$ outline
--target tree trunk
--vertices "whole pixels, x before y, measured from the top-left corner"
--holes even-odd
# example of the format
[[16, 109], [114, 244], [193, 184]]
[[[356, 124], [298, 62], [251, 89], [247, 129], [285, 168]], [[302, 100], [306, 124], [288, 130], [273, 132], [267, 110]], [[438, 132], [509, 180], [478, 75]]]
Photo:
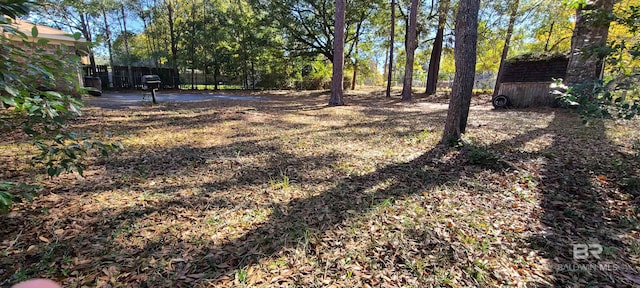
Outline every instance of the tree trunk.
[[174, 24], [174, 8], [172, 2], [168, 1], [167, 9], [169, 21], [168, 21], [170, 33], [170, 42], [172, 57], [172, 72], [171, 78], [172, 78], [171, 82], [174, 88], [179, 88], [179, 80], [177, 79], [179, 76], [177, 65], [177, 42]]
[[[159, 68], [158, 49], [159, 44], [159, 39], [157, 39], [158, 35], [159, 34], [156, 26], [154, 25], [153, 25], [149, 27], [149, 34], [150, 40], [152, 47], [151, 51], [153, 54], [154, 67], [157, 68], [155, 69]], [[155, 3], [154, 6], [155, 8]]]
[[389, 57], [389, 53], [385, 53], [385, 57], [383, 67], [383, 78], [386, 79], [389, 74], [388, 73]]
[[207, 66], [205, 66], [204, 69], [204, 89], [202, 90], [209, 90], [208, 87], [208, 74], [207, 74], [209, 71]]
[[[80, 13], [81, 23], [82, 29], [82, 33], [85, 38], [89, 43], [93, 41], [92, 38], [91, 31], [90, 33], [88, 18], [84, 13]], [[89, 73], [87, 74], [92, 75], [92, 76], [96, 74], [96, 66], [95, 57], [93, 51], [91, 47], [90, 46], [88, 50], [89, 56], [90, 66]]]
[[494, 87], [493, 96], [497, 96], [500, 86], [501, 79], [503, 74], [504, 67], [504, 63], [507, 57], [510, 46], [510, 41], [513, 33], [515, 22], [517, 18], [517, 15], [519, 7], [519, 0], [514, 0], [511, 7], [510, 16], [507, 31], [505, 38], [505, 41], [502, 52], [497, 76], [495, 85]]
[[439, 7], [438, 11], [439, 15], [437, 32], [430, 57], [426, 87], [426, 94], [429, 95], [435, 94], [436, 91], [438, 78], [442, 52], [444, 36], [444, 29], [446, 24], [447, 16], [449, 9], [450, 0], [442, 0]]
[[353, 74], [351, 86], [351, 90], [355, 90], [357, 77], [358, 59], [358, 49], [359, 33], [361, 25], [361, 22], [359, 22], [356, 29], [357, 33], [355, 37], [354, 44], [354, 57], [353, 70]]
[[417, 48], [416, 38], [417, 36], [417, 18], [418, 4], [419, 0], [412, 0], [411, 4], [410, 13], [409, 17], [408, 38], [406, 42], [406, 62], [402, 97], [402, 101], [411, 101], [412, 97], [412, 91], [413, 69], [415, 49]]
[[343, 98], [343, 86], [344, 58], [345, 26], [346, 0], [336, 0], [335, 16], [334, 47], [333, 69], [332, 80], [331, 97], [329, 101], [329, 106], [344, 105]]
[[214, 86], [214, 91], [218, 91], [219, 89], [218, 83], [219, 67], [217, 63], [214, 63], [214, 72], [213, 76]]
[[240, 42], [242, 59], [242, 70], [243, 86], [243, 90], [248, 90], [249, 88], [249, 80], [247, 62], [247, 49], [245, 41], [245, 35], [244, 30], [241, 26], [242, 31], [243, 29], [242, 35], [242, 39]]
[[[243, 62], [242, 76], [243, 78], [243, 90], [248, 90], [249, 88], [249, 84], [247, 68], [246, 60], [244, 61]], [[243, 53], [244, 56], [247, 53]], [[244, 47], [243, 50], [244, 52]]]
[[256, 74], [255, 65], [253, 59], [251, 59], [250, 62], [251, 79], [252, 83], [251, 88], [253, 90], [257, 89], [255, 88], [256, 78]]
[[[204, 69], [204, 80], [205, 86], [204, 90], [209, 90], [208, 87], [208, 74], [210, 70], [209, 64], [209, 49], [206, 49], [206, 47], [202, 47], [203, 49], [202, 48], [204, 55], [203, 63]], [[204, 0], [202, 5], [203, 11], [203, 20], [205, 29], [209, 27], [207, 9], [209, 5], [209, 1], [205, 0]], [[205, 46], [206, 44], [202, 45]]]
[[244, 27], [240, 27], [241, 31], [242, 29], [241, 35], [240, 46], [241, 52], [240, 54], [242, 58], [242, 72], [243, 86], [243, 90], [248, 90], [249, 88], [249, 80], [247, 62], [248, 57], [246, 56], [248, 55], [247, 51], [246, 38]]
[[196, 89], [195, 82], [195, 69], [196, 65], [195, 56], [195, 43], [196, 39], [195, 35], [196, 29], [195, 24], [196, 20], [195, 13], [196, 9], [195, 4], [192, 0], [191, 3], [191, 39], [190, 44], [191, 72], [191, 90], [195, 90]]
[[195, 90], [195, 69], [193, 67], [193, 63], [192, 61], [191, 76], [191, 90]]
[[576, 24], [573, 32], [571, 44], [571, 50], [565, 83], [569, 85], [591, 82], [601, 77], [604, 55], [599, 55], [596, 53], [590, 53], [586, 50], [606, 46], [606, 41], [608, 37], [608, 32], [610, 24], [610, 15], [613, 11], [614, 0], [596, 0], [592, 4], [584, 5], [577, 10], [576, 15]]
[[[405, 14], [404, 15], [402, 8], [399, 8], [398, 12], [399, 11], [403, 20], [404, 20], [405, 25], [403, 26], [405, 27], [404, 32], [405, 32], [404, 39], [405, 56], [405, 60], [406, 62], [407, 53], [405, 53], [409, 50], [407, 45], [409, 37], [409, 16]], [[404, 78], [405, 74], [402, 74], [403, 79], [403, 86], [401, 92], [401, 98], [403, 94], [404, 96], [404, 88], [405, 90], [404, 82]], [[411, 11], [407, 11], [408, 14]]]
[[[103, 8], [102, 13], [104, 23], [105, 33], [109, 57], [109, 62], [112, 72], [114, 68], [114, 62], [112, 48], [111, 35], [106, 14], [106, 12]], [[108, 77], [108, 81], [109, 81], [108, 87], [113, 87], [113, 75], [112, 77]]]
[[121, 5], [121, 9], [123, 25], [124, 37], [125, 50], [127, 59], [126, 60], [127, 67], [128, 73], [129, 88], [135, 87], [134, 86], [131, 63], [130, 51], [128, 43], [128, 33], [125, 14], [124, 5]]
[[480, 4], [480, 0], [460, 0], [455, 27], [455, 43], [454, 54], [456, 71], [443, 135], [442, 142], [451, 144], [457, 142], [465, 131], [475, 75], [476, 56], [476, 52], [478, 33], [478, 13]]
[[391, 92], [393, 64], [394, 45], [395, 39], [395, 0], [391, 0], [391, 22], [390, 37], [389, 52], [388, 57], [389, 61], [387, 78], [387, 82], [386, 97], [389, 98], [391, 97]]
[[145, 37], [146, 39], [146, 44], [149, 55], [149, 60], [148, 58], [149, 64], [148, 62], [149, 67], [152, 67], [154, 65], [152, 61], [153, 61], [152, 53], [152, 46], [150, 38], [148, 32], [148, 26], [147, 22], [146, 15], [140, 15], [140, 17], [143, 23], [143, 33], [145, 33], [147, 37]]
[[549, 44], [553, 31], [555, 23], [555, 21], [551, 21], [551, 22], [548, 34], [547, 35], [546, 42], [545, 40], [544, 52], [548, 52], [549, 50]]

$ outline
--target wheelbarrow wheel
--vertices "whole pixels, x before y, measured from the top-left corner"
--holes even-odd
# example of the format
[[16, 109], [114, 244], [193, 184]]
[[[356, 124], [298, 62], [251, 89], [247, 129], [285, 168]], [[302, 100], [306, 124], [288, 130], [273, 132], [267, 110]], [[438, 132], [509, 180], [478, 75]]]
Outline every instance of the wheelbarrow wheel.
[[510, 100], [508, 96], [504, 95], [498, 95], [492, 98], [492, 106], [493, 104], [494, 108], [505, 108], [509, 106], [510, 104]]

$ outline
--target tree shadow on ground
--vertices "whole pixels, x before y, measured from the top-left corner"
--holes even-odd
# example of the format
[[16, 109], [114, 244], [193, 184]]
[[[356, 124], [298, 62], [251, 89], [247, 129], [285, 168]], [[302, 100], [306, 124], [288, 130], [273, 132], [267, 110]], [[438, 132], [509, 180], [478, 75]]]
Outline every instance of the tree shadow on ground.
[[[217, 279], [272, 255], [292, 247], [299, 242], [306, 230], [320, 235], [341, 225], [345, 225], [348, 219], [361, 214], [389, 199], [400, 199], [420, 192], [432, 187], [456, 181], [461, 175], [460, 164], [465, 165], [466, 160], [454, 158], [443, 163], [436, 161], [449, 151], [443, 147], [437, 147], [408, 162], [387, 166], [362, 176], [353, 176], [338, 180], [334, 188], [327, 190], [316, 196], [307, 198], [295, 199], [283, 205], [272, 206], [273, 213], [268, 220], [247, 232], [240, 237], [223, 243], [212, 243], [210, 250], [200, 255], [189, 269], [195, 271], [208, 271], [213, 280]], [[512, 143], [518, 143], [535, 138], [550, 131], [543, 129], [539, 129], [495, 145], [495, 148]], [[371, 191], [372, 187], [393, 178], [393, 184], [381, 189]], [[437, 167], [438, 175], [433, 174], [427, 167], [433, 168]]]
[[[603, 195], [599, 185], [618, 185], [622, 178], [637, 177], [637, 165], [607, 140], [603, 125], [585, 129], [575, 122], [574, 130], [565, 131], [566, 123], [578, 120], [559, 112], [548, 127], [535, 129], [481, 149], [502, 155], [502, 161], [492, 161], [486, 166], [470, 163], [470, 149], [461, 152], [438, 146], [406, 162], [385, 165], [368, 174], [325, 178], [318, 174], [306, 175], [311, 171], [329, 168], [343, 155], [321, 154], [314, 157], [300, 157], [277, 146], [267, 145], [260, 141], [243, 141], [207, 148], [177, 147], [119, 158], [106, 166], [114, 173], [120, 173], [124, 167], [133, 174], [145, 169], [151, 162], [154, 171], [160, 169], [151, 181], [169, 176], [187, 175], [190, 171], [229, 166], [233, 173], [217, 179], [211, 179], [189, 186], [201, 190], [197, 195], [176, 195], [185, 185], [165, 185], [154, 190], [155, 198], [148, 201], [146, 206], [129, 206], [99, 209], [88, 213], [86, 227], [95, 228], [79, 237], [65, 239], [31, 251], [22, 256], [26, 264], [41, 261], [36, 257], [89, 256], [94, 265], [115, 265], [129, 282], [149, 286], [189, 287], [195, 284], [187, 281], [189, 275], [197, 274], [199, 283], [216, 283], [266, 258], [273, 257], [302, 245], [306, 254], [322, 253], [323, 246], [343, 250], [346, 244], [323, 240], [327, 234], [349, 225], [350, 220], [367, 215], [371, 211], [403, 200], [441, 186], [452, 185], [485, 171], [524, 170], [518, 166], [523, 162], [538, 161], [542, 168], [538, 181], [542, 191], [540, 219], [547, 228], [522, 242], [549, 262], [550, 277], [546, 276], [537, 285], [552, 285], [563, 286], [584, 279], [586, 284], [604, 284], [625, 285], [624, 279], [612, 279], [608, 271], [564, 271], [557, 266], [572, 262], [571, 245], [585, 242], [587, 237], [607, 247], [622, 247], [629, 244], [617, 236], [638, 230], [636, 209], [638, 205], [621, 209], [610, 202], [621, 195]], [[162, 236], [148, 239], [143, 235], [134, 235], [131, 231], [154, 228], [139, 226], [147, 218], [160, 218], [170, 224], [177, 219], [193, 217], [195, 222], [212, 217], [223, 208], [268, 210], [257, 225], [243, 228], [225, 238], [215, 240], [189, 237], [164, 226]], [[375, 253], [384, 253], [388, 262], [370, 264], [376, 267], [404, 267], [411, 259], [398, 248], [405, 244], [415, 246], [421, 256], [432, 254], [442, 259], [443, 265], [472, 265], [462, 252], [454, 248], [446, 237], [424, 228], [410, 228], [402, 231], [407, 243], [384, 242]], [[265, 188], [284, 171], [301, 184], [326, 182], [329, 189], [285, 199], [272, 191], [271, 202], [252, 203], [253, 199], [240, 200], [231, 195], [239, 189]], [[226, 162], [208, 163], [235, 151], [241, 145], [248, 158], [266, 151], [271, 154], [256, 165], [231, 159]], [[141, 267], [159, 265], [155, 261], [169, 254], [176, 259], [166, 259], [173, 268], [163, 270], [163, 275], [139, 277], [131, 275], [145, 274]], [[539, 137], [553, 137], [553, 142], [549, 148], [529, 153], [519, 152], [518, 148]], [[621, 266], [628, 266], [624, 259], [630, 251], [607, 251], [605, 256]], [[178, 167], [176, 171], [161, 171], [167, 161]], [[113, 241], [117, 239], [139, 243], [135, 248]], [[295, 130], [300, 128], [297, 123], [279, 123], [287, 129]], [[181, 213], [194, 207], [201, 209], [190, 216]], [[374, 121], [359, 125], [377, 127], [383, 123]], [[427, 201], [442, 201], [433, 195], [427, 195]], [[178, 197], [164, 198], [156, 194], [173, 194]], [[438, 117], [442, 111], [422, 117]], [[71, 227], [76, 219], [64, 219]], [[78, 251], [73, 247], [90, 247], [85, 251]], [[36, 223], [23, 229], [36, 229]], [[322, 265], [336, 265], [328, 261]], [[266, 193], [257, 189], [254, 193]], [[530, 262], [541, 263], [533, 258]], [[489, 193], [497, 191], [486, 188]]]
[[[633, 205], [633, 198], [637, 203], [640, 195], [639, 187], [626, 187], [625, 182], [639, 177], [637, 157], [620, 151], [618, 146], [610, 141], [603, 122], [598, 120], [592, 121], [591, 126], [585, 126], [576, 123], [578, 120], [567, 117], [556, 117], [550, 124], [547, 132], [553, 136], [553, 142], [548, 148], [533, 154], [528, 157], [544, 159], [544, 172], [540, 181], [542, 196], [540, 204], [544, 211], [540, 218], [544, 228], [540, 233], [529, 237], [530, 247], [542, 257], [548, 260], [548, 268], [555, 286], [581, 285], [599, 287], [611, 285], [618, 287], [635, 285], [630, 278], [625, 278], [625, 274], [638, 275], [638, 262], [633, 262], [634, 253], [631, 247], [638, 245], [637, 232], [640, 228], [637, 205]], [[585, 255], [581, 251], [574, 252], [574, 247], [595, 244], [604, 248], [599, 255]], [[567, 121], [575, 123], [574, 129], [567, 129]]]
[[[535, 130], [487, 147], [489, 151], [523, 143], [547, 134], [554, 135], [552, 147], [561, 149], [547, 149], [526, 155], [516, 155], [522, 162], [528, 159], [543, 158], [545, 163], [540, 182], [543, 187], [541, 221], [546, 228], [541, 235], [534, 235], [529, 239], [530, 249], [538, 251], [542, 257], [550, 261], [548, 268], [553, 271], [552, 276], [537, 285], [566, 285], [573, 283], [600, 285], [630, 285], [629, 279], [621, 279], [621, 271], [592, 270], [594, 271], [562, 270], [562, 264], [571, 263], [572, 245], [593, 240], [605, 247], [624, 247], [621, 241], [638, 229], [637, 214], [632, 214], [636, 207], [621, 210], [611, 205], [612, 195], [603, 195], [599, 185], [616, 185], [626, 176], [637, 177], [627, 155], [618, 152], [614, 144], [608, 142], [603, 124], [588, 128], [577, 125], [575, 130], [566, 132], [566, 121], [576, 122], [575, 116], [556, 116], [547, 128]], [[211, 249], [197, 270], [212, 271], [215, 279], [284, 250], [298, 242], [300, 229], [320, 234], [346, 224], [349, 218], [359, 215], [389, 199], [401, 199], [435, 186], [451, 183], [460, 178], [462, 171], [458, 165], [468, 165], [465, 159], [450, 159], [444, 163], [435, 161], [447, 153], [447, 148], [437, 147], [408, 162], [386, 166], [369, 174], [341, 179], [334, 187], [314, 197], [294, 200], [277, 208], [269, 220], [245, 233], [241, 237], [222, 243], [212, 243]], [[629, 273], [634, 273], [633, 264], [626, 261], [629, 251], [605, 250], [602, 259]], [[373, 186], [392, 178], [394, 183], [382, 189], [371, 191]], [[434, 175], [427, 167], [437, 167], [438, 175]], [[583, 145], [591, 145], [595, 149], [585, 150]], [[606, 179], [608, 183], [593, 182]]]

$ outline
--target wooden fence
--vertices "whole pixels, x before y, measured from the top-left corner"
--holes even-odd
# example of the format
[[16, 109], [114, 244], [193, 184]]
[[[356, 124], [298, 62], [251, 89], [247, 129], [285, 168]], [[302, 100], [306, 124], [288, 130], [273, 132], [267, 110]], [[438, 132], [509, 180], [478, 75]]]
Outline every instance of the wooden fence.
[[[143, 75], [156, 74], [162, 79], [162, 87], [166, 89], [171, 89], [178, 88], [180, 83], [178, 74], [172, 77], [174, 71], [170, 68], [161, 68], [143, 67], [131, 66], [131, 78], [129, 75], [129, 68], [126, 66], [115, 66], [110, 68], [106, 65], [96, 65], [96, 72], [94, 76], [101, 78], [103, 90], [112, 89], [141, 89], [142, 85], [141, 80]], [[89, 66], [83, 67], [84, 75], [89, 75]]]

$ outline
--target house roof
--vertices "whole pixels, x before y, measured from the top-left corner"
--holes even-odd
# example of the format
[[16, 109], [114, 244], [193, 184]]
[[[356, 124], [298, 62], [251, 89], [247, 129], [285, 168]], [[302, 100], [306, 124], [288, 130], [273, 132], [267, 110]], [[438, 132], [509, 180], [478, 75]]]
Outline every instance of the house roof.
[[25, 34], [30, 37], [32, 29], [35, 26], [38, 30], [38, 39], [44, 39], [55, 40], [69, 42], [78, 42], [83, 43], [87, 41], [83, 38], [80, 38], [76, 40], [73, 35], [65, 31], [42, 25], [35, 24], [21, 19], [15, 19], [12, 24], [19, 31]]

